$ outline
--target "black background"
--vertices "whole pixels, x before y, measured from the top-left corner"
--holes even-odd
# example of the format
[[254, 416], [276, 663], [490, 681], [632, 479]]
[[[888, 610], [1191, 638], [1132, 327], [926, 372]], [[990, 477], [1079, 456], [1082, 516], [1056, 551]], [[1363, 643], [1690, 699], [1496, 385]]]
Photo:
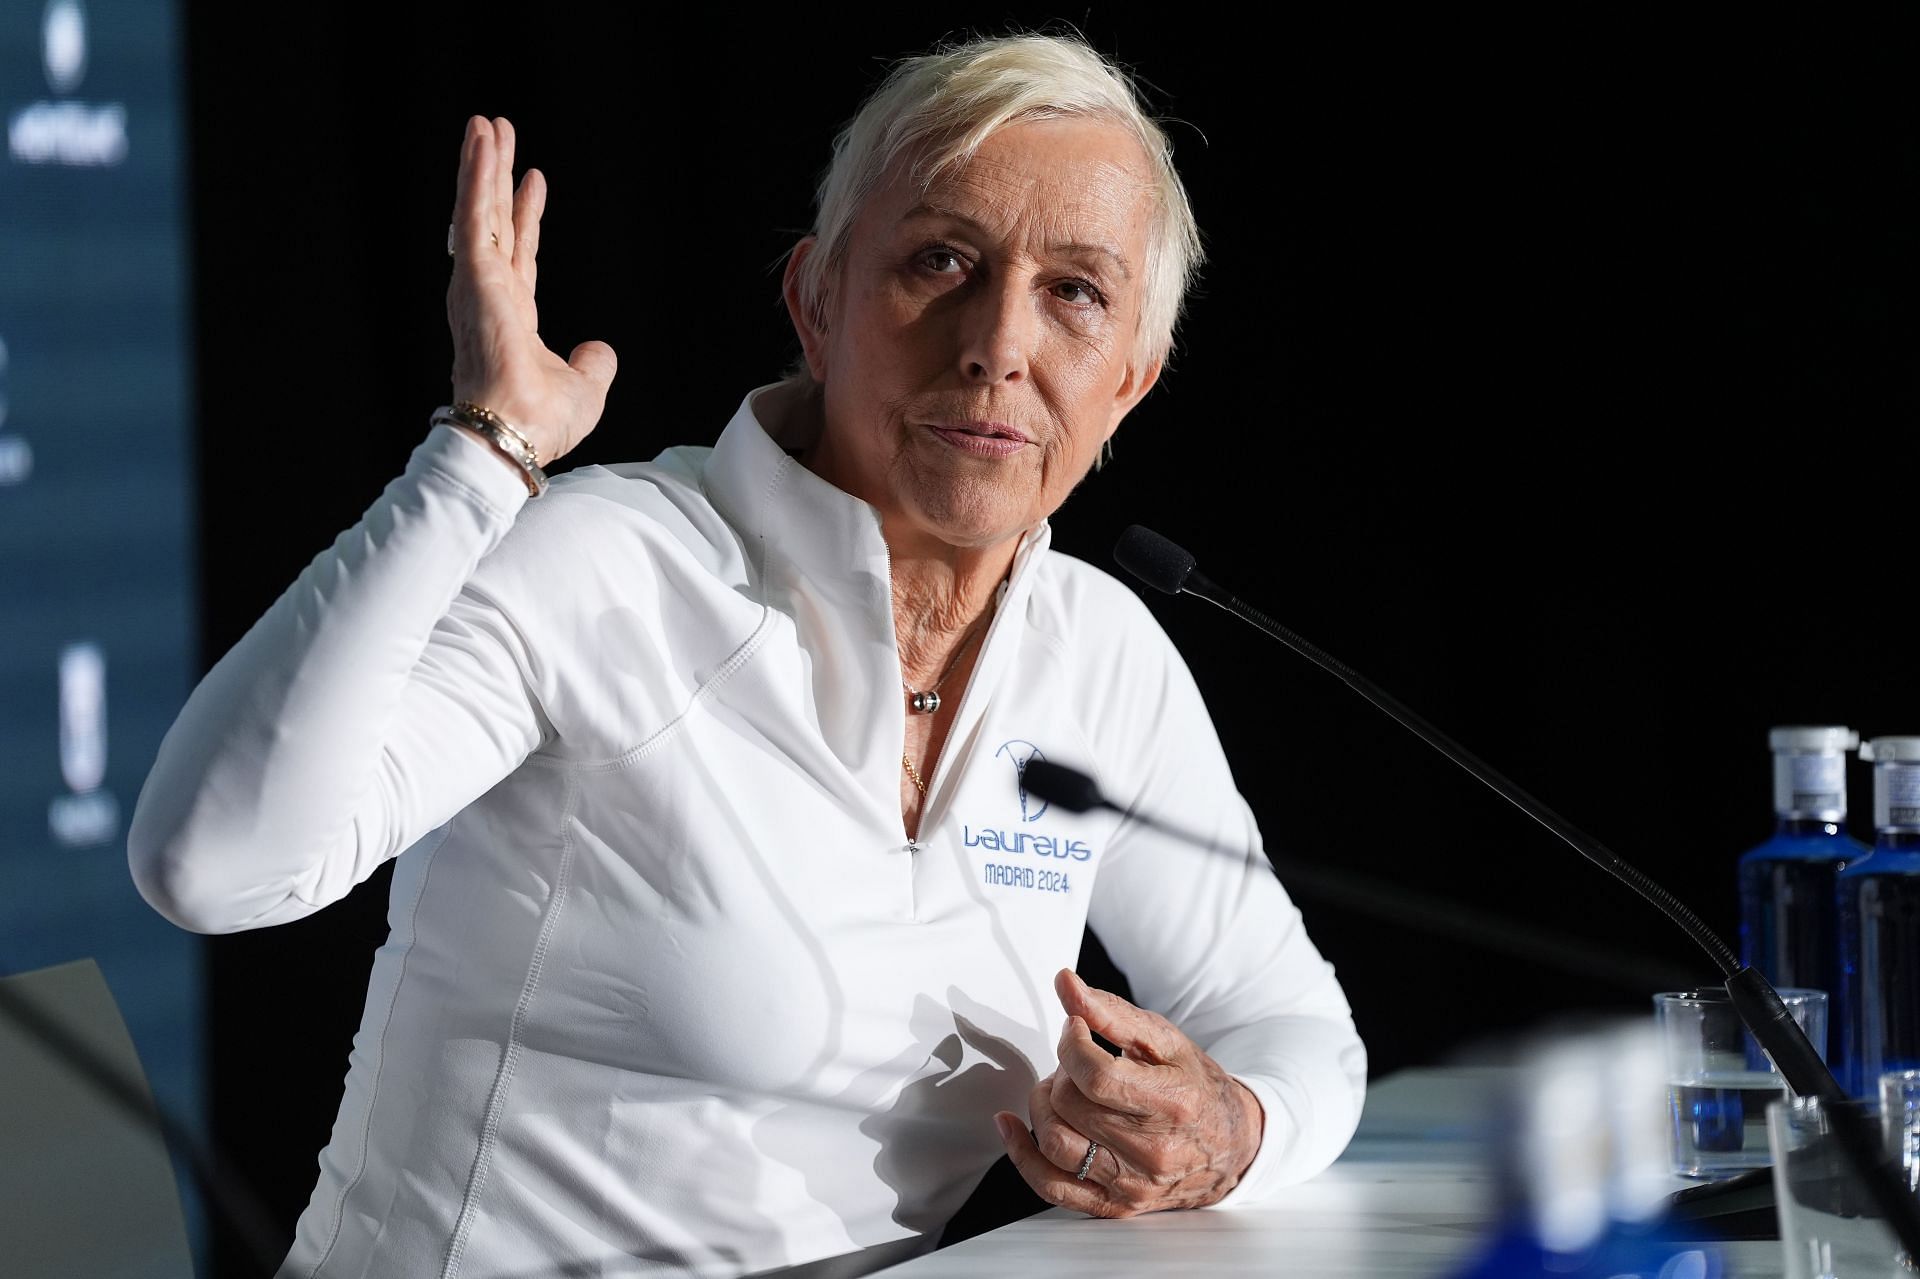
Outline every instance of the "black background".
[[[714, 438], [747, 389], [775, 378], [796, 351], [778, 296], [778, 258], [804, 229], [830, 138], [892, 59], [949, 36], [1066, 18], [1142, 76], [1170, 131], [1210, 252], [1172, 370], [1116, 437], [1116, 459], [1055, 516], [1055, 547], [1101, 564], [1127, 523], [1150, 523], [1191, 547], [1209, 573], [1352, 663], [1734, 933], [1733, 862], [1769, 830], [1768, 726], [1833, 721], [1874, 733], [1920, 732], [1913, 670], [1916, 149], [1910, 25], [1864, 9], [1842, 22], [1752, 12], [1544, 8], [1462, 19], [1357, 11], [1338, 25], [1174, 8], [958, 9], [937, 18], [819, 11], [661, 19], [630, 8], [328, 5], [285, 9], [267, 26], [202, 3], [188, 9], [199, 361], [205, 661], [214, 661], [396, 473], [449, 391], [444, 240], [464, 119], [505, 113], [551, 189], [540, 260], [542, 332], [555, 350], [602, 338], [622, 360], [602, 425], [568, 462], [623, 461]], [[1197, 672], [1241, 784], [1351, 1000], [1377, 1076], [1573, 1008], [1644, 1011], [1651, 989], [1708, 976], [1709, 966], [1645, 908], [1327, 676], [1210, 608], [1162, 597], [1153, 605]], [[209, 941], [215, 1134], [292, 1230], [337, 1104], [372, 952], [384, 934], [385, 875], [301, 924]], [[1855, 830], [1870, 837], [1868, 772], [1854, 766]]]

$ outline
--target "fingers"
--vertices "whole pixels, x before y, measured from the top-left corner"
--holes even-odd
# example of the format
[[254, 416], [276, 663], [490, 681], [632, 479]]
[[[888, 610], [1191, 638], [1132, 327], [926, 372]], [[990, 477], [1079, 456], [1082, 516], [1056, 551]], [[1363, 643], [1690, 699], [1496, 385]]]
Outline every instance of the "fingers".
[[1121, 1217], [1133, 1215], [1134, 1209], [1111, 1198], [1102, 1186], [1092, 1180], [1077, 1180], [1073, 1172], [1063, 1170], [1043, 1154], [1018, 1118], [1007, 1111], [995, 1114], [996, 1127], [1012, 1162], [1030, 1187], [1049, 1203], [1099, 1217]]
[[1065, 1010], [1084, 1019], [1090, 1028], [1118, 1046], [1130, 1057], [1154, 1063], [1173, 1062], [1189, 1043], [1185, 1036], [1159, 1015], [1139, 1008], [1117, 995], [1088, 986], [1070, 969], [1063, 969], [1056, 975], [1055, 988]]
[[[1029, 1099], [1030, 1135], [1037, 1149], [1054, 1167], [1070, 1172], [1079, 1180], [1078, 1171], [1085, 1158], [1090, 1142], [1098, 1139], [1085, 1130], [1077, 1128], [1061, 1118], [1052, 1105], [1049, 1081], [1043, 1080], [1031, 1091]], [[1094, 1173], [1090, 1167], [1089, 1178]]]
[[503, 116], [494, 118], [492, 125], [494, 161], [492, 176], [492, 231], [498, 235], [500, 248], [510, 259], [513, 255], [515, 230], [513, 169], [516, 137], [510, 121]]
[[524, 276], [531, 272], [532, 255], [537, 249], [537, 234], [524, 255], [516, 253], [517, 229], [536, 224], [545, 204], [544, 177], [528, 177], [517, 196], [512, 183], [515, 137], [511, 123], [504, 116], [489, 120], [477, 115], [468, 120], [462, 148], [453, 221], [456, 255], [471, 261], [481, 245], [502, 252]]
[[488, 243], [489, 221], [487, 201], [483, 193], [488, 190], [490, 151], [490, 123], [477, 116], [469, 119], [462, 149], [453, 220], [457, 260], [472, 262], [476, 245]]
[[[1104, 1148], [1113, 1151], [1114, 1167], [1117, 1171], [1121, 1156], [1120, 1145], [1131, 1147], [1140, 1140], [1157, 1139], [1155, 1126], [1138, 1122], [1152, 1117], [1117, 1111], [1094, 1102], [1085, 1095], [1074, 1081], [1063, 1073], [1055, 1073], [1041, 1083], [1047, 1092], [1044, 1109], [1057, 1123], [1088, 1140], [1099, 1140]], [[1085, 1140], [1080, 1140], [1078, 1151], [1072, 1151], [1075, 1169], [1084, 1153]], [[1030, 1102], [1030, 1112], [1037, 1108]]]
[[1102, 1107], [1134, 1117], [1149, 1116], [1160, 1107], [1154, 1072], [1160, 1068], [1110, 1054], [1093, 1041], [1087, 1023], [1078, 1016], [1069, 1016], [1057, 1047], [1060, 1071], [1057, 1077], [1072, 1082], [1084, 1096]]
[[545, 205], [546, 187], [544, 176], [537, 170], [529, 169], [523, 176], [515, 197], [513, 218], [514, 230], [512, 258], [513, 265], [532, 291], [536, 286], [540, 220]]

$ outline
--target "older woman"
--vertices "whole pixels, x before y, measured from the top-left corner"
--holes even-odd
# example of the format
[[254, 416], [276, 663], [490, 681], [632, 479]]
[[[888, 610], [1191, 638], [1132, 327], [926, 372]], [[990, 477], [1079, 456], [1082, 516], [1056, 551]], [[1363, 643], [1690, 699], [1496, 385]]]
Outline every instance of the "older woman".
[[[1164, 140], [1121, 75], [1076, 41], [1023, 36], [974, 43], [900, 65], [838, 141], [815, 229], [792, 253], [784, 284], [805, 371], [747, 395], [714, 445], [545, 481], [542, 472], [597, 424], [616, 362], [601, 342], [559, 358], [540, 342], [534, 296], [545, 181], [532, 169], [513, 187], [514, 133], [505, 119], [469, 121], [451, 233], [455, 404], [361, 521], [322, 553], [192, 695], [143, 790], [129, 845], [146, 898], [183, 927], [221, 932], [294, 920], [336, 900], [394, 856], [390, 940], [379, 952], [338, 1118], [285, 1275], [737, 1274], [838, 1255], [853, 1274], [922, 1250], [1003, 1150], [1046, 1200], [1100, 1216], [1250, 1202], [1329, 1163], [1357, 1122], [1365, 1060], [1341, 991], [1271, 873], [1189, 673], [1136, 597], [1101, 572], [1048, 551], [1048, 519], [1159, 375], [1198, 240]], [[1021, 785], [1032, 758], [1075, 762], [1126, 802], [1246, 851], [1235, 859], [1183, 849], [1122, 818], [1057, 812]], [[1130, 976], [1140, 1007], [1084, 985], [1069, 971], [1088, 923]]]

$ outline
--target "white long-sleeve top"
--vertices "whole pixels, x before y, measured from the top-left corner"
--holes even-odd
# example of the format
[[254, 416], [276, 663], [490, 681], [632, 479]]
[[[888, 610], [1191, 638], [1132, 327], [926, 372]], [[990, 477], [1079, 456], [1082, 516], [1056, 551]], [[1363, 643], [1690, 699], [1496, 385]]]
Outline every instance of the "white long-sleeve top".
[[[198, 687], [164, 742], [129, 831], [132, 872], [147, 901], [184, 928], [220, 933], [297, 919], [336, 900], [394, 856], [389, 941], [378, 951], [337, 1119], [283, 1276], [735, 1275], [844, 1253], [852, 1274], [925, 1250], [1002, 1149], [990, 1119], [1051, 1071], [1063, 1014], [1050, 986], [1091, 923], [1145, 1006], [1163, 1012], [1251, 1089], [1266, 1112], [1261, 1152], [1223, 1207], [1253, 1202], [1328, 1165], [1358, 1122], [1365, 1058], [1341, 990], [1271, 871], [1189, 671], [1139, 600], [1106, 574], [1049, 550], [1045, 525], [1024, 538], [929, 788], [917, 844], [905, 835], [898, 797], [904, 722], [886, 550], [875, 510], [808, 472], [781, 448], [777, 387], [749, 394], [713, 448], [672, 448], [651, 463], [579, 469], [529, 506], [520, 480], [471, 437], [437, 428], [360, 521], [317, 558]], [[1035, 756], [1081, 766], [1122, 803], [1246, 851], [1244, 858], [1196, 852], [1113, 814], [1068, 815], [1022, 790], [1020, 771]]]

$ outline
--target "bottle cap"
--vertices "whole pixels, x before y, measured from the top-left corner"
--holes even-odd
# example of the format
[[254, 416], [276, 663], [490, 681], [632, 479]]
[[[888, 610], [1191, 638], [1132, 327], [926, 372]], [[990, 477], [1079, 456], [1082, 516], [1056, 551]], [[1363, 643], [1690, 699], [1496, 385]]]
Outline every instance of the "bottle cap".
[[1920, 763], [1920, 736], [1890, 736], [1871, 739], [1860, 748], [1860, 759], [1875, 762]]
[[1768, 736], [1770, 749], [1775, 752], [1814, 753], [1851, 752], [1859, 743], [1859, 733], [1842, 726], [1783, 726], [1771, 728]]
[[1776, 726], [1768, 732], [1773, 758], [1775, 813], [1782, 819], [1815, 821], [1835, 824], [1844, 822], [1847, 814], [1846, 775], [1847, 754], [1859, 744], [1859, 733], [1842, 726]]

